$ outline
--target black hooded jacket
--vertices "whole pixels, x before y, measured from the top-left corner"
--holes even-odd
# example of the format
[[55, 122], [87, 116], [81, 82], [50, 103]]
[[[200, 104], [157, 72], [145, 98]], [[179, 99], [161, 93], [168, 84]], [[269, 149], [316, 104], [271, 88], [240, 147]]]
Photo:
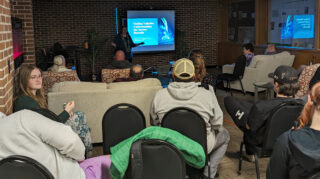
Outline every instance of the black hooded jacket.
[[274, 147], [273, 153], [268, 166], [267, 173], [267, 179], [297, 179], [308, 178], [315, 173], [320, 171], [320, 131], [306, 127], [299, 130], [292, 130], [287, 132], [283, 134], [278, 138], [276, 143]]

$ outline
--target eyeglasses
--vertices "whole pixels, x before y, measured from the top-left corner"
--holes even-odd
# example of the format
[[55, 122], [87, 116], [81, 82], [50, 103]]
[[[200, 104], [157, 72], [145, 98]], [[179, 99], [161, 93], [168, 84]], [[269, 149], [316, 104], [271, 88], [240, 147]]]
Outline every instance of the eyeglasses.
[[33, 80], [38, 79], [42, 79], [42, 76], [40, 75], [36, 76], [30, 76], [30, 79]]

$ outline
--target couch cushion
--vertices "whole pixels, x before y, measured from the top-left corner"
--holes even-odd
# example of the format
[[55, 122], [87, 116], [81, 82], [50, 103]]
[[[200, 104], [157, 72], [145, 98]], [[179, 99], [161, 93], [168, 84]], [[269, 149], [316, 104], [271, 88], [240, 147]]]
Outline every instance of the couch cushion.
[[110, 89], [115, 89], [132, 88], [142, 88], [156, 86], [161, 86], [161, 84], [159, 80], [155, 78], [146, 78], [148, 79], [137, 80], [139, 81], [124, 82], [120, 82], [112, 83], [108, 84], [107, 88]]
[[88, 82], [76, 82], [66, 81], [64, 82], [56, 83], [49, 92], [71, 92], [75, 91], [79, 92], [94, 91], [102, 91], [107, 89], [107, 85], [106, 83]]

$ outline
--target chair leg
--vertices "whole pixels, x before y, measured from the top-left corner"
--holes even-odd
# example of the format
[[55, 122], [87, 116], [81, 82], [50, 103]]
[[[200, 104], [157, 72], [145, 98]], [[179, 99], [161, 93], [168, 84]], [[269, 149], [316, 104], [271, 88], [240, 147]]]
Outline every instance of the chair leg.
[[217, 88], [218, 82], [218, 77], [215, 81], [214, 89], [215, 93]]
[[228, 80], [227, 82], [229, 91], [230, 91], [231, 96], [233, 96], [231, 88], [230, 81]]
[[242, 81], [243, 80], [239, 79], [242, 90], [243, 94], [245, 95], [246, 94], [243, 87]]
[[256, 171], [257, 179], [260, 179], [260, 174], [259, 167], [258, 158], [257, 154], [254, 154], [255, 162]]
[[211, 174], [210, 167], [211, 166], [210, 163], [210, 157], [208, 157], [208, 177], [211, 178]]
[[244, 143], [242, 142], [241, 141], [240, 148], [239, 161], [238, 175], [241, 175], [242, 159], [242, 157], [243, 147]]

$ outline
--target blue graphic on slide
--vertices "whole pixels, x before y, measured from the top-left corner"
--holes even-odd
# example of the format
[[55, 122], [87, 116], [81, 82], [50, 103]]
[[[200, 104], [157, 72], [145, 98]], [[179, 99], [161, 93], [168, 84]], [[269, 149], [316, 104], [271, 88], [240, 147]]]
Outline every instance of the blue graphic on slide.
[[156, 18], [136, 18], [134, 19], [128, 19], [128, 31], [133, 40], [134, 43], [137, 43], [144, 42], [144, 45], [141, 46], [156, 45], [160, 44], [159, 43], [158, 38], [158, 19]]
[[286, 22], [287, 23], [282, 23], [281, 26], [281, 39], [291, 39], [293, 36], [293, 22], [294, 16], [288, 15]]
[[174, 42], [173, 28], [168, 24], [167, 20], [163, 17], [161, 18], [159, 18], [159, 44], [164, 44], [162, 45], [169, 44], [173, 44]]

